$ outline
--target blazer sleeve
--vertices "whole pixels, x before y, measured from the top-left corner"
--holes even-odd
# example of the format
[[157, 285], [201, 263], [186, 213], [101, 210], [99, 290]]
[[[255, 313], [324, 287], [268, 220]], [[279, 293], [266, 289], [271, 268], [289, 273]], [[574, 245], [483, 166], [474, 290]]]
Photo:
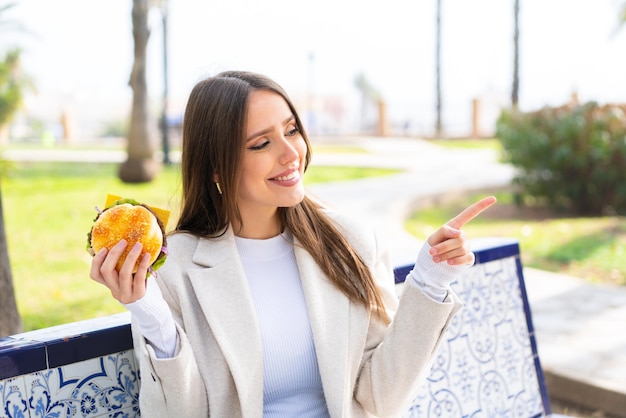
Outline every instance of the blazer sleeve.
[[[161, 289], [163, 296], [170, 307], [176, 323], [178, 339], [175, 355], [171, 358], [158, 358], [154, 350], [147, 342], [135, 324], [132, 325], [135, 354], [139, 361], [139, 366], [141, 374], [140, 407], [142, 416], [162, 418], [177, 416], [209, 416], [208, 402], [204, 383], [199, 372], [196, 360], [191, 347], [181, 323], [180, 311], [177, 307], [176, 299], [162, 280], [157, 280]], [[180, 273], [173, 261], [169, 260], [161, 269], [168, 274], [175, 274]]]
[[399, 416], [406, 410], [430, 367], [435, 354], [454, 315], [462, 306], [457, 296], [451, 291], [443, 302], [434, 301], [413, 283], [407, 282], [399, 299], [396, 294], [392, 267], [386, 254], [378, 249], [377, 241], [372, 271], [377, 279], [392, 320], [388, 325], [373, 317], [370, 321], [365, 350], [354, 394], [355, 400], [365, 409], [378, 416]]

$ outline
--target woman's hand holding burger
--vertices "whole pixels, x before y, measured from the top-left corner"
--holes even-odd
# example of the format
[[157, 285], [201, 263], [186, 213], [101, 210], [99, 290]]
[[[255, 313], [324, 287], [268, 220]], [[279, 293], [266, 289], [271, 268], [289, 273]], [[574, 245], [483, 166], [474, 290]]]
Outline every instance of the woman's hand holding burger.
[[94, 256], [91, 267], [90, 276], [93, 280], [106, 286], [111, 292], [112, 296], [122, 304], [127, 304], [135, 302], [144, 296], [146, 291], [146, 280], [135, 280], [135, 274], [139, 277], [146, 277], [151, 263], [150, 255], [146, 252], [143, 252], [143, 246], [140, 241], [133, 244], [126, 256], [118, 272], [117, 266], [128, 246], [128, 242], [124, 238], [109, 250], [105, 246]]
[[121, 199], [99, 213], [88, 235], [87, 251], [94, 256], [91, 267], [90, 276], [93, 280], [107, 286], [115, 299], [124, 304], [128, 304], [136, 301], [144, 296], [146, 291], [146, 278], [164, 263], [167, 253], [165, 245], [165, 236], [163, 224], [159, 218], [149, 207], [131, 199]]

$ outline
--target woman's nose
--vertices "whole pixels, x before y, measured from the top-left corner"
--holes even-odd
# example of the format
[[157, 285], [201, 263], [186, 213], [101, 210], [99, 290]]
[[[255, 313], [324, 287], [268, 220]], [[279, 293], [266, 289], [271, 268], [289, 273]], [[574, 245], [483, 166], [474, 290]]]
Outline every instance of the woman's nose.
[[298, 151], [294, 145], [284, 137], [282, 141], [283, 146], [281, 150], [281, 154], [279, 160], [280, 164], [289, 164], [299, 159], [299, 155]]

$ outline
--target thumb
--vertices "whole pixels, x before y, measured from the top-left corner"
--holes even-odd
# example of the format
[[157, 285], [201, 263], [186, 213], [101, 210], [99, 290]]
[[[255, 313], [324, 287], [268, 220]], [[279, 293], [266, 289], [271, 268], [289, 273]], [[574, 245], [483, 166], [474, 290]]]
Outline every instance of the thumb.
[[430, 236], [427, 241], [430, 246], [432, 247], [449, 239], [460, 237], [464, 233], [458, 229], [446, 224], [441, 227]]

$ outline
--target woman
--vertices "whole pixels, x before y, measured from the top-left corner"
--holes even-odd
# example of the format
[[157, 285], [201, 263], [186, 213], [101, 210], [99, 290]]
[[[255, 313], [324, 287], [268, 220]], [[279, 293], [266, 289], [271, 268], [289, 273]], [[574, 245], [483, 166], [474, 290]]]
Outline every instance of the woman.
[[125, 245], [125, 241], [94, 256], [90, 277], [110, 288], [113, 296], [132, 312], [134, 340], [142, 377], [140, 403], [143, 416], [286, 417], [393, 417], [405, 411], [450, 321], [460, 304], [448, 285], [462, 267], [475, 261], [459, 228], [495, 201], [492, 197], [475, 204], [431, 235], [418, 256], [416, 268], [411, 272], [400, 300], [395, 295], [392, 269], [372, 230], [328, 210], [305, 195], [302, 178], [311, 156], [310, 145], [295, 107], [280, 86], [262, 75], [245, 72], [226, 72], [199, 82], [190, 93], [183, 125], [182, 169], [183, 191], [182, 211], [175, 230], [168, 238], [169, 258], [154, 278], [133, 281], [131, 272], [135, 262], [141, 260], [138, 277], [145, 277], [149, 261], [139, 245], [132, 249], [118, 275], [114, 268]]

